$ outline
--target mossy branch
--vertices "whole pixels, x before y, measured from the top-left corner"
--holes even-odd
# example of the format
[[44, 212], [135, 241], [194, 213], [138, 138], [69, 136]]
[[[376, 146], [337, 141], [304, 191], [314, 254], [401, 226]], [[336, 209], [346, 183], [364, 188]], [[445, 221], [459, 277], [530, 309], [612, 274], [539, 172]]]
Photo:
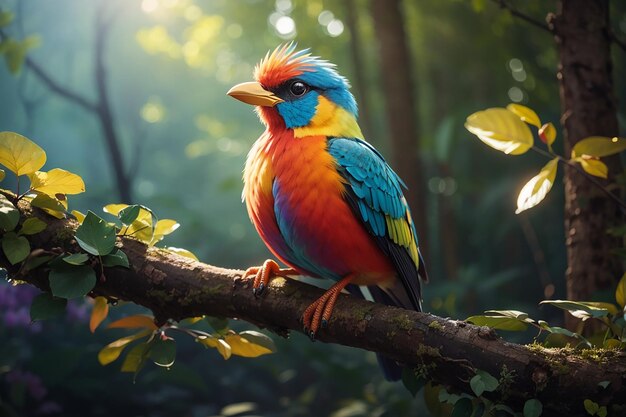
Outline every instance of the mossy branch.
[[[526, 399], [539, 398], [547, 412], [572, 416], [585, 415], [583, 400], [589, 398], [601, 404], [620, 404], [626, 399], [626, 354], [615, 351], [598, 350], [581, 354], [569, 349], [546, 349], [538, 345], [525, 346], [504, 341], [491, 329], [428, 314], [375, 304], [346, 294], [340, 297], [328, 327], [319, 332], [318, 341], [340, 344], [381, 353], [415, 368], [426, 371], [428, 379], [460, 391], [471, 393], [469, 381], [480, 369], [498, 378], [508, 377], [500, 389], [486, 395], [492, 400], [503, 402], [520, 411]], [[203, 264], [129, 238], [119, 238], [117, 244], [129, 257], [131, 268], [105, 268], [106, 279], [98, 282], [93, 293], [132, 302], [150, 308], [159, 322], [203, 315], [220, 316], [244, 320], [282, 335], [301, 330], [300, 318], [305, 308], [322, 294], [322, 289], [291, 279], [275, 278], [262, 297], [255, 297], [245, 281], [238, 279], [243, 272]], [[19, 206], [22, 216], [37, 216], [49, 225], [44, 231], [28, 238], [34, 251], [31, 255], [80, 251], [73, 237], [77, 223], [71, 219], [57, 220], [30, 206], [27, 201], [20, 201]], [[26, 273], [0, 256], [0, 266], [6, 268], [12, 278], [23, 280], [44, 290], [48, 288], [48, 271], [43, 266]], [[606, 389], [597, 384], [603, 381], [610, 381]]]

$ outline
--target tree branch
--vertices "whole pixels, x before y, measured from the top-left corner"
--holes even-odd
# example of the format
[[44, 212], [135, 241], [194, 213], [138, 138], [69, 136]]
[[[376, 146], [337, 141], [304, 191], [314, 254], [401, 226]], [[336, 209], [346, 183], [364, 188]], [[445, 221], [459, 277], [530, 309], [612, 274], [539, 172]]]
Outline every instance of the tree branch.
[[[488, 395], [493, 401], [503, 401], [520, 410], [527, 398], [539, 398], [548, 413], [564, 413], [572, 416], [585, 415], [583, 400], [589, 398], [601, 404], [623, 401], [626, 396], [626, 355], [615, 351], [594, 351], [596, 359], [589, 359], [571, 349], [547, 349], [537, 346], [518, 345], [504, 341], [491, 329], [472, 325], [462, 321], [448, 320], [429, 314], [380, 305], [341, 294], [328, 327], [319, 332], [318, 340], [379, 352], [424, 372], [428, 379], [460, 391], [472, 393], [468, 382], [479, 368], [500, 379], [505, 374], [512, 376], [504, 388]], [[300, 318], [305, 308], [323, 293], [322, 289], [291, 279], [275, 278], [262, 297], [255, 297], [245, 281], [237, 280], [243, 271], [225, 269], [190, 260], [161, 249], [147, 246], [130, 238], [120, 238], [117, 244], [128, 256], [132, 268], [105, 268], [106, 279], [97, 284], [93, 294], [130, 301], [151, 309], [159, 323], [203, 315], [218, 316], [241, 319], [284, 335], [290, 330], [301, 331]], [[77, 223], [72, 220], [56, 220], [23, 201], [18, 204], [23, 214], [38, 217], [49, 225], [43, 232], [29, 237], [32, 248], [39, 251], [75, 252], [79, 249], [73, 237]], [[12, 278], [26, 281], [44, 290], [48, 289], [47, 269], [38, 268], [25, 274], [0, 256], [0, 266], [6, 268]], [[605, 390], [597, 384], [602, 381], [611, 382]]]
[[514, 16], [523, 20], [532, 25], [548, 32], [552, 33], [552, 31], [547, 24], [535, 19], [528, 15], [520, 11], [508, 3], [504, 0], [491, 0], [497, 4], [503, 9], [507, 10]]

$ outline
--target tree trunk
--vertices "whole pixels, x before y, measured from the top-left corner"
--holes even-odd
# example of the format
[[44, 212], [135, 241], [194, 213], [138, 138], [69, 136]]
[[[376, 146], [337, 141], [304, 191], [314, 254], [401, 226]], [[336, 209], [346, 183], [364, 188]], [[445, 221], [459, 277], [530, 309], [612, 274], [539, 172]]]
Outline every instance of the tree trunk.
[[354, 92], [359, 106], [359, 124], [367, 141], [372, 141], [373, 130], [368, 97], [368, 90], [365, 70], [366, 66], [362, 55], [361, 48], [362, 44], [361, 35], [359, 31], [358, 22], [357, 6], [354, 0], [346, 0], [345, 5], [345, 9], [346, 25], [349, 31], [351, 40], [349, 44], [349, 48], [353, 65], [353, 71], [354, 77], [353, 79], [355, 90]]
[[[549, 17], [549, 24], [555, 35], [560, 60], [557, 77], [560, 83], [561, 113], [561, 123], [563, 128], [565, 156], [569, 156], [574, 145], [583, 138], [594, 135], [611, 137], [619, 135], [616, 113], [616, 101], [613, 90], [610, 44], [609, 0], [560, 0], [557, 14]], [[567, 289], [567, 298], [571, 300], [589, 300], [595, 291], [613, 287], [622, 274], [622, 268], [618, 258], [610, 252], [621, 244], [618, 239], [607, 236], [607, 229], [622, 222], [624, 218], [616, 204], [609, 199], [573, 168], [565, 167], [565, 228], [568, 264], [566, 273]], [[622, 170], [618, 155], [603, 159], [609, 168], [609, 180]], [[568, 327], [576, 326], [576, 321], [568, 319]]]
[[388, 138], [392, 146], [392, 166], [408, 186], [407, 199], [412, 211], [420, 241], [427, 242], [426, 195], [422, 166], [418, 156], [418, 145], [417, 102], [414, 97], [413, 69], [404, 28], [404, 23], [400, 9], [400, 0], [371, 0], [371, 12], [379, 42], [378, 48], [383, 91], [386, 103]]
[[[433, 384], [442, 384], [456, 391], [472, 393], [469, 381], [482, 369], [501, 381], [498, 391], [483, 394], [495, 403], [503, 403], [520, 412], [526, 400], [536, 398], [542, 402], [545, 415], [585, 416], [584, 398], [616, 407], [626, 400], [626, 385], [622, 382], [626, 371], [626, 356], [624, 352], [599, 350], [582, 352], [571, 349], [545, 349], [538, 345], [525, 346], [504, 341], [491, 329], [427, 314], [369, 302], [347, 294], [341, 294], [330, 321], [317, 335], [317, 340], [350, 346], [384, 354], [414, 368]], [[142, 243], [129, 237], [118, 238], [117, 245], [128, 257], [130, 268], [116, 267], [103, 269], [106, 279], [99, 279], [91, 294], [133, 302], [151, 309], [159, 326], [171, 319], [178, 320], [205, 315], [238, 318], [286, 336], [290, 330], [303, 331], [299, 320], [307, 306], [323, 294], [322, 289], [291, 279], [275, 278], [261, 297], [254, 295], [247, 282], [239, 279], [243, 271], [225, 269], [204, 264]], [[23, 218], [35, 216], [48, 224], [44, 231], [27, 237], [33, 250], [30, 257], [68, 253], [76, 253], [80, 250], [74, 238], [77, 223], [69, 219], [56, 219], [22, 201], [18, 204]], [[44, 265], [28, 271], [22, 264], [12, 265], [0, 251], [0, 267], [6, 268], [11, 279], [26, 281], [44, 290], [49, 290], [48, 278], [49, 268]], [[605, 388], [598, 384], [609, 381]]]

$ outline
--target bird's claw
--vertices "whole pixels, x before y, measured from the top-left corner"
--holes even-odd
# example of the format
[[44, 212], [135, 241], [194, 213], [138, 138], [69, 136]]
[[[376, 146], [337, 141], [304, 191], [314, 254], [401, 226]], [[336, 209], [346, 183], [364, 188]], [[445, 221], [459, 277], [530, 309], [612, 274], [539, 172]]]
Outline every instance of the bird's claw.
[[261, 296], [264, 291], [266, 287], [265, 287], [264, 283], [261, 282], [257, 288], [253, 288], [253, 294], [257, 297]]

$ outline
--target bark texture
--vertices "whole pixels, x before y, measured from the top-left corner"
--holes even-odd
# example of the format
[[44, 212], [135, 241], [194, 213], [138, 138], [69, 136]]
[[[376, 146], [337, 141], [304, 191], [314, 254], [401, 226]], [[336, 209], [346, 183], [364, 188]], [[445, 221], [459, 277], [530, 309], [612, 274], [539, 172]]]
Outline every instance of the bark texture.
[[[590, 136], [615, 136], [619, 134], [616, 112], [617, 107], [613, 89], [609, 11], [609, 0], [560, 0], [557, 14], [548, 17], [550, 29], [554, 32], [559, 54], [559, 67], [557, 75], [560, 84], [561, 114], [566, 156], [570, 156], [572, 147], [583, 138]], [[566, 275], [568, 300], [589, 300], [594, 291], [613, 287], [624, 271], [618, 257], [611, 254], [612, 250], [620, 246], [620, 240], [607, 235], [606, 230], [623, 222], [624, 215], [616, 204], [609, 199], [574, 169], [565, 167], [565, 228], [568, 264]], [[607, 186], [611, 178], [622, 171], [622, 167], [618, 156], [602, 158], [609, 168], [609, 181], [603, 182]], [[575, 325], [575, 321], [570, 321], [569, 328]]]
[[[577, 416], [585, 415], [583, 400], [589, 398], [600, 404], [620, 404], [626, 400], [626, 354], [613, 351], [574, 352], [570, 349], [551, 349], [513, 344], [500, 339], [492, 329], [422, 313], [384, 306], [355, 298], [346, 294], [340, 297], [328, 327], [319, 331], [318, 340], [379, 352], [415, 368], [430, 380], [471, 394], [469, 381], [480, 368], [501, 379], [501, 389], [487, 395], [493, 400], [503, 402], [520, 411], [527, 398], [538, 398], [544, 404], [544, 413]], [[291, 330], [301, 331], [300, 318], [306, 307], [323, 293], [322, 289], [291, 279], [275, 278], [262, 297], [255, 297], [245, 281], [237, 280], [243, 271], [225, 269], [190, 260], [129, 238], [121, 238], [117, 244], [128, 256], [131, 268], [105, 268], [106, 280], [99, 282], [92, 293], [133, 302], [152, 309], [158, 323], [203, 315], [221, 316], [240, 319], [285, 335]], [[78, 247], [73, 237], [77, 223], [71, 220], [56, 220], [22, 202], [19, 208], [25, 216], [37, 216], [48, 223], [46, 230], [29, 238], [34, 256], [49, 253], [78, 252]], [[11, 278], [24, 280], [45, 290], [48, 286], [48, 272], [45, 267], [25, 272], [0, 256], [0, 267], [6, 268]], [[606, 390], [597, 384], [602, 381], [610, 381]]]
[[385, 101], [388, 137], [390, 144], [394, 168], [407, 185], [408, 189], [406, 195], [415, 222], [418, 235], [423, 242], [428, 242], [425, 199], [428, 194], [424, 189], [423, 168], [418, 156], [418, 118], [417, 103], [414, 94], [413, 70], [402, 17], [400, 0], [371, 0], [371, 13], [379, 43], [378, 48], [381, 79]]

